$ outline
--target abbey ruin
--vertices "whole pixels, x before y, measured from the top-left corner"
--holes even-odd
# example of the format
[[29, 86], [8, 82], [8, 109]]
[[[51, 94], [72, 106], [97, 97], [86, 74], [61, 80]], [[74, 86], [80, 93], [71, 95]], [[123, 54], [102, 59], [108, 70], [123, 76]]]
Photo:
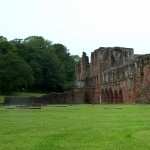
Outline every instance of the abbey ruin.
[[80, 62], [76, 66], [76, 86], [78, 90], [84, 92], [84, 102], [87, 103], [134, 103], [138, 102], [143, 103], [150, 103], [150, 54], [138, 55], [134, 54], [134, 50], [132, 48], [116, 47], [100, 47], [100, 48], [91, 53], [91, 60], [89, 63], [89, 58], [84, 51]]
[[[88, 57], [84, 51], [79, 63], [75, 66], [76, 74], [76, 82], [74, 87], [70, 91], [66, 91], [61, 93], [50, 93], [46, 95], [39, 97], [26, 97], [28, 98], [21, 97], [15, 98], [17, 97], [6, 97], [5, 101], [6, 105], [26, 105], [39, 104], [43, 105], [52, 104], [81, 104], [85, 103], [94, 104], [104, 104], [131, 103], [150, 103], [150, 54], [138, 55], [134, 54], [134, 50], [130, 48], [116, 47], [102, 47], [98, 49], [91, 53], [91, 58], [90, 63]], [[22, 101], [19, 100], [22, 99]]]

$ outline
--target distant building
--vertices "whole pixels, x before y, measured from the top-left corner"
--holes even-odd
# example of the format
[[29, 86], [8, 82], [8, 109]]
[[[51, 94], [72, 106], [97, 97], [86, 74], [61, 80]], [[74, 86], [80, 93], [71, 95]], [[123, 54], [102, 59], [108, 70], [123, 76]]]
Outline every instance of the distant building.
[[100, 47], [100, 48], [91, 53], [91, 62], [89, 62], [89, 58], [84, 51], [80, 62], [76, 66], [76, 87], [79, 92], [80, 88], [84, 94], [84, 102], [87, 103], [126, 103], [145, 102], [150, 103], [150, 54], [142, 55], [135, 55], [133, 48], [115, 47]]

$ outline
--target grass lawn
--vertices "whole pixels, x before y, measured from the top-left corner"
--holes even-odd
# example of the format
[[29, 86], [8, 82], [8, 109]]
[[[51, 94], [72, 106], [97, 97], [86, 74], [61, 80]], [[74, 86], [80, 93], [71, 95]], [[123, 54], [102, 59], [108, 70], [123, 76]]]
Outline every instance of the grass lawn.
[[74, 105], [66, 107], [52, 106], [46, 107], [39, 110], [15, 109], [7, 109], [0, 106], [0, 150], [150, 150], [150, 105]]

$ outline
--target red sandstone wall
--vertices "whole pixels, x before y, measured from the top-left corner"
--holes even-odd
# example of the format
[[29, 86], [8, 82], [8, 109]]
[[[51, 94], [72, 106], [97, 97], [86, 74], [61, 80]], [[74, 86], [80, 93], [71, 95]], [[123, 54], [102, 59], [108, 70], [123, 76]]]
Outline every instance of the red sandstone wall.
[[146, 65], [143, 69], [144, 74], [142, 79], [137, 82], [136, 85], [136, 91], [135, 89], [136, 93], [135, 91], [137, 97], [135, 98], [137, 102], [144, 103], [150, 103], [150, 65]]
[[74, 90], [66, 92], [62, 93], [51, 93], [47, 95], [43, 96], [39, 98], [37, 98], [41, 103], [50, 104], [80, 104], [84, 103], [85, 97], [85, 90], [80, 88], [81, 89], [75, 88], [77, 89], [72, 89]]

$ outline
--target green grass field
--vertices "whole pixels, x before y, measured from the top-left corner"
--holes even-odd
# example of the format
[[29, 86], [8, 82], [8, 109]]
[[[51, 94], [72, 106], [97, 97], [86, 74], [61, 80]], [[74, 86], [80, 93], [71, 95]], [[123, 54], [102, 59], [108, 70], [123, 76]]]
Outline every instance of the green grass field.
[[72, 106], [51, 106], [45, 107], [40, 110], [16, 109], [7, 109], [3, 107], [0, 107], [0, 150], [150, 150], [150, 105], [74, 105]]

